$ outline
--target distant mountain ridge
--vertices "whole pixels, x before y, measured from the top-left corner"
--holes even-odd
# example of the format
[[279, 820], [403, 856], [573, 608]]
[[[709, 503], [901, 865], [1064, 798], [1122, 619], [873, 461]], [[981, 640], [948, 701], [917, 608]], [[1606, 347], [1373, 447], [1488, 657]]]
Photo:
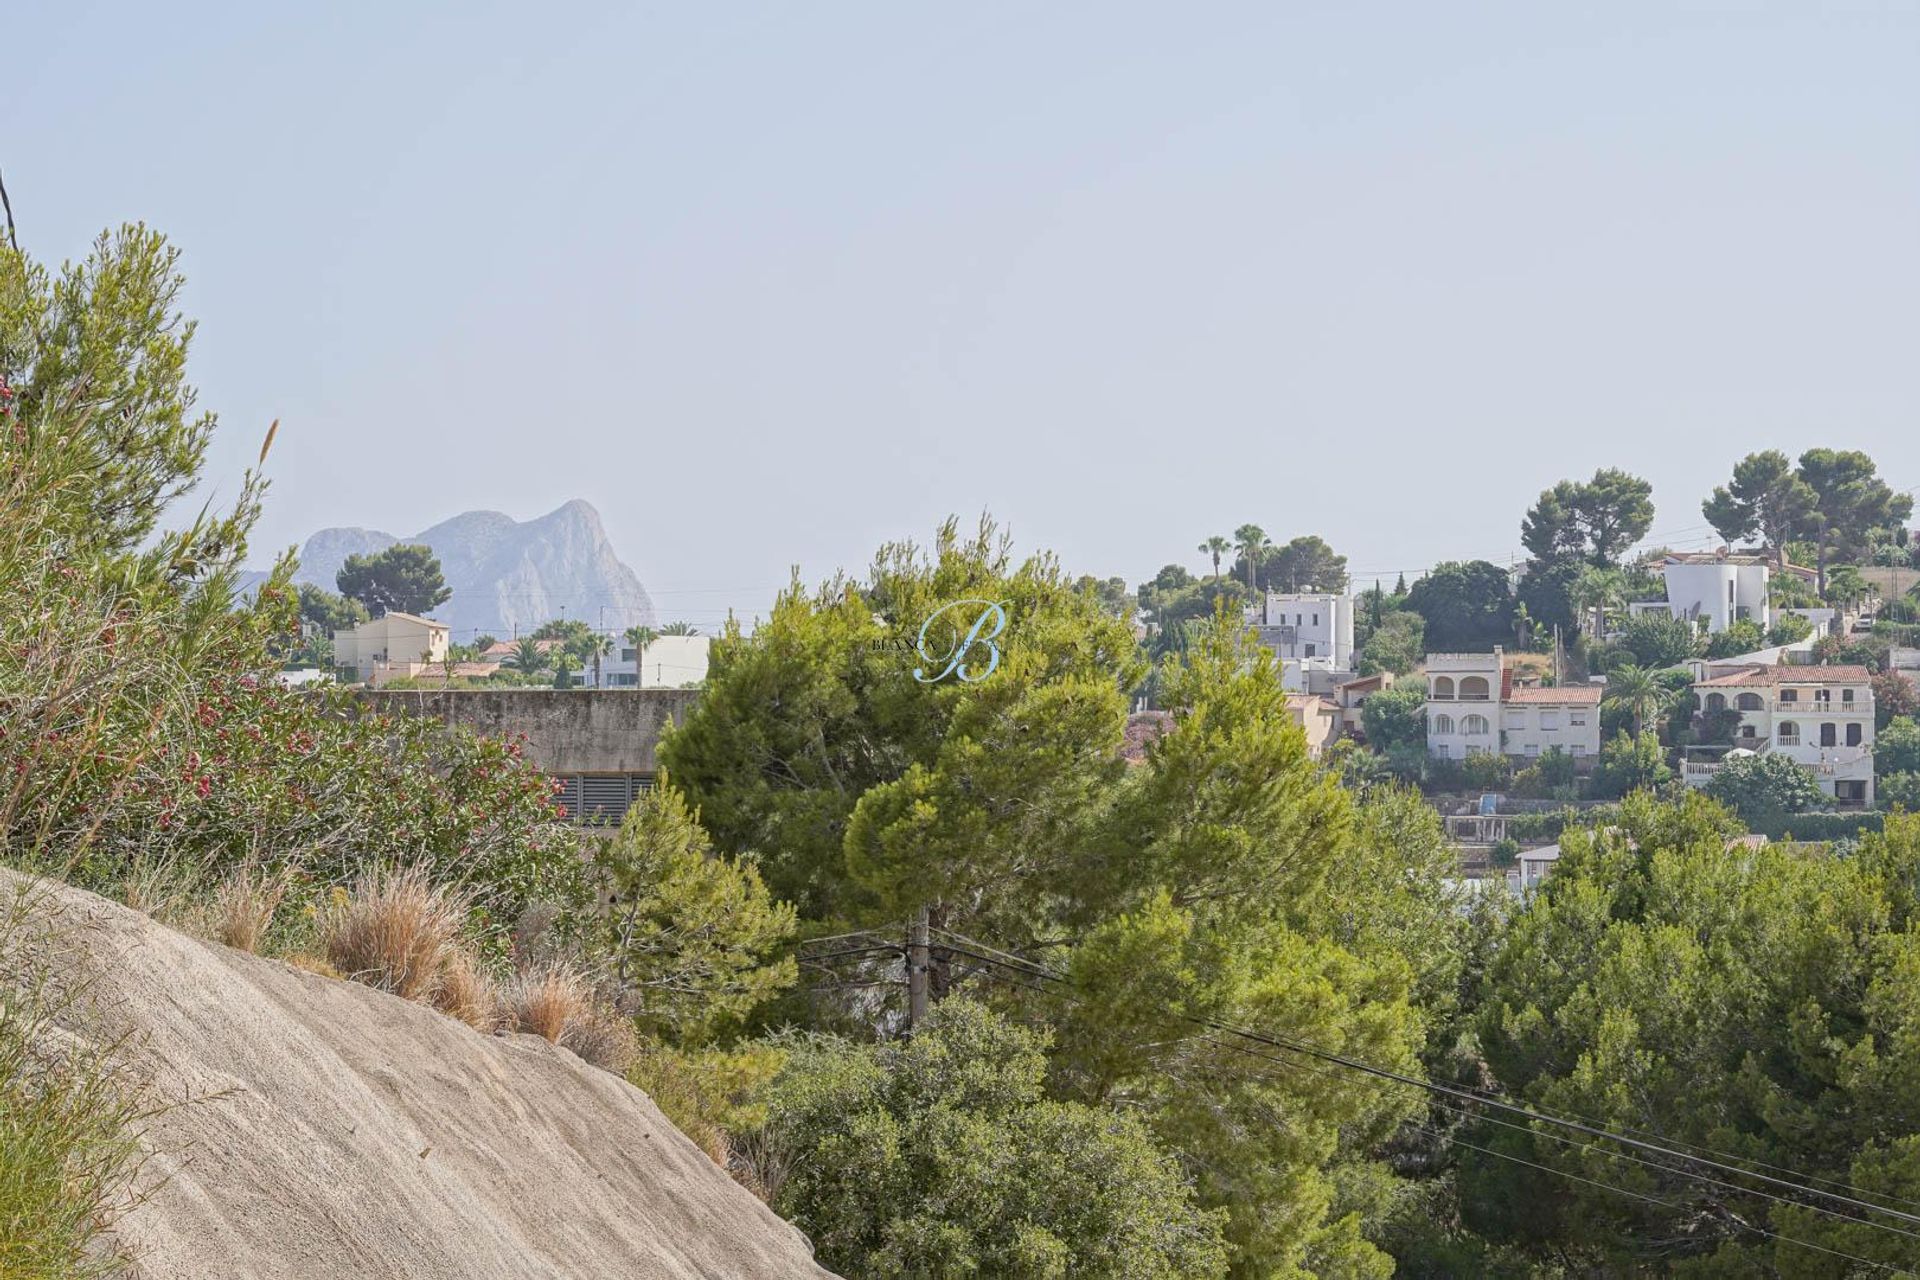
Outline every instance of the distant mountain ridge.
[[617, 633], [635, 625], [658, 626], [656, 610], [638, 575], [615, 554], [596, 508], [577, 498], [546, 515], [522, 522], [497, 511], [469, 511], [407, 537], [361, 528], [324, 528], [311, 536], [301, 550], [295, 580], [335, 590], [338, 571], [350, 555], [374, 553], [400, 543], [428, 545], [439, 559], [452, 596], [432, 614], [452, 627], [455, 642], [466, 642], [483, 632], [505, 639], [565, 615]]

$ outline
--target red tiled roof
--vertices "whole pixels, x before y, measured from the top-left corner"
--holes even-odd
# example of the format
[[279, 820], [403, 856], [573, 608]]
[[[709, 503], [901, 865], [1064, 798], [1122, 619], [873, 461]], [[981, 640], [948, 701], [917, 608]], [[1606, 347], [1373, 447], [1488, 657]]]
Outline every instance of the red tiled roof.
[[1506, 696], [1505, 701], [1517, 703], [1543, 704], [1592, 705], [1600, 703], [1602, 692], [1601, 687], [1590, 685], [1550, 687], [1519, 687], [1511, 689]]
[[1857, 665], [1816, 666], [1778, 664], [1752, 667], [1745, 670], [1700, 681], [1696, 687], [1770, 686], [1782, 684], [1865, 684], [1870, 682], [1871, 672], [1865, 666]]

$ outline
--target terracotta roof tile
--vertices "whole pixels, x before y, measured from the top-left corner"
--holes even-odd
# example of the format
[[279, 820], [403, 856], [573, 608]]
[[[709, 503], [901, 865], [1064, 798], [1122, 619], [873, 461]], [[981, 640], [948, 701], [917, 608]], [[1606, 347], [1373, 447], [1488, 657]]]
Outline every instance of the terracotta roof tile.
[[1777, 664], [1766, 666], [1759, 666], [1697, 682], [1696, 687], [1771, 686], [1782, 684], [1867, 684], [1872, 674], [1865, 666], [1855, 665], [1816, 666]]
[[1517, 687], [1508, 691], [1504, 701], [1525, 704], [1595, 705], [1601, 701], [1602, 688], [1591, 685], [1549, 687]]

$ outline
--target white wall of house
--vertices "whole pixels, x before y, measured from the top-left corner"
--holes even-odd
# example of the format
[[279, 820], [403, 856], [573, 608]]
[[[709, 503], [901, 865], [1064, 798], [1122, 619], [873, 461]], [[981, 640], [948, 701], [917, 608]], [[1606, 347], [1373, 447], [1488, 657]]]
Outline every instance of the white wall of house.
[[1355, 597], [1325, 593], [1287, 593], [1267, 592], [1262, 603], [1249, 609], [1249, 621], [1256, 626], [1260, 640], [1283, 659], [1327, 659], [1335, 669], [1350, 671], [1354, 642]]
[[[706, 678], [711, 636], [660, 636], [646, 646], [642, 656], [624, 639], [617, 640], [614, 654], [602, 660], [601, 675], [602, 688], [681, 688], [699, 685]], [[589, 682], [592, 677], [590, 668], [584, 675]]]
[[1689, 561], [1667, 560], [1663, 567], [1669, 610], [1676, 616], [1704, 619], [1711, 633], [1724, 632], [1735, 620], [1748, 619], [1765, 628], [1771, 625], [1769, 598], [1769, 566], [1763, 562], [1741, 563], [1730, 561]]
[[1428, 654], [1426, 660], [1428, 695], [1426, 710], [1428, 752], [1437, 758], [1464, 759], [1467, 755], [1500, 751], [1499, 721], [1503, 654], [1498, 648], [1491, 654]]
[[[1597, 756], [1602, 746], [1598, 700], [1570, 699], [1566, 702], [1523, 701], [1503, 703], [1501, 715], [1505, 754], [1522, 759], [1536, 759], [1556, 748], [1576, 757]], [[1542, 692], [1529, 690], [1529, 698]], [[1579, 691], [1567, 690], [1570, 696]]]
[[372, 681], [376, 663], [440, 662], [445, 659], [450, 637], [449, 628], [444, 624], [406, 613], [390, 612], [381, 617], [334, 634], [335, 661], [338, 666], [354, 669], [360, 681]]

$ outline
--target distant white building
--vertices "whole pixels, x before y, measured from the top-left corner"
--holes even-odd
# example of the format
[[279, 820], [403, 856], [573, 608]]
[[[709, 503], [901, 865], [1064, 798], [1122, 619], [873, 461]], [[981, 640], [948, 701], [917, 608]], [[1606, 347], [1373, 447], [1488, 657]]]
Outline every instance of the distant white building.
[[657, 636], [641, 653], [629, 642], [621, 639], [614, 654], [602, 662], [601, 674], [602, 688], [684, 688], [700, 685], [706, 679], [711, 636]]
[[[1774, 573], [1787, 573], [1813, 581], [1814, 571], [1789, 564], [1779, 553], [1737, 554], [1724, 549], [1710, 553], [1671, 553], [1661, 562], [1667, 597], [1666, 602], [1637, 602], [1631, 606], [1632, 612], [1667, 611], [1674, 616], [1705, 623], [1710, 633], [1722, 633], [1738, 620], [1752, 621], [1764, 629], [1772, 626], [1775, 611], [1770, 607], [1770, 583]], [[1818, 627], [1831, 622], [1831, 615], [1823, 619], [1801, 609]]]
[[1750, 620], [1764, 629], [1771, 625], [1770, 584], [1773, 562], [1765, 556], [1712, 554], [1670, 554], [1663, 563], [1668, 609], [1675, 616], [1705, 621], [1709, 631], [1716, 634], [1728, 629], [1734, 621]]
[[333, 637], [336, 666], [355, 670], [357, 680], [367, 682], [375, 679], [376, 666], [443, 663], [447, 655], [450, 631], [447, 624], [403, 612], [392, 611], [349, 630], [336, 632]]
[[1598, 755], [1600, 744], [1599, 707], [1602, 689], [1593, 685], [1515, 686], [1505, 666], [1503, 650], [1482, 654], [1428, 654], [1426, 660], [1428, 691], [1426, 710], [1428, 753], [1438, 758], [1462, 759], [1475, 754], [1502, 754], [1518, 759], [1534, 759], [1556, 747], [1577, 759]]
[[[1729, 751], [1784, 755], [1812, 773], [1822, 791], [1842, 804], [1871, 806], [1874, 800], [1874, 766], [1875, 714], [1870, 672], [1863, 666], [1813, 666], [1777, 665], [1752, 667], [1710, 676], [1693, 685], [1700, 709], [1704, 714], [1739, 713]], [[1689, 786], [1702, 787], [1721, 769], [1725, 758], [1699, 758], [1706, 754], [1696, 749], [1683, 765], [1683, 778]]]
[[1322, 659], [1331, 670], [1350, 671], [1354, 645], [1355, 597], [1328, 593], [1266, 593], [1262, 602], [1247, 608], [1247, 619], [1261, 642], [1283, 660]]

